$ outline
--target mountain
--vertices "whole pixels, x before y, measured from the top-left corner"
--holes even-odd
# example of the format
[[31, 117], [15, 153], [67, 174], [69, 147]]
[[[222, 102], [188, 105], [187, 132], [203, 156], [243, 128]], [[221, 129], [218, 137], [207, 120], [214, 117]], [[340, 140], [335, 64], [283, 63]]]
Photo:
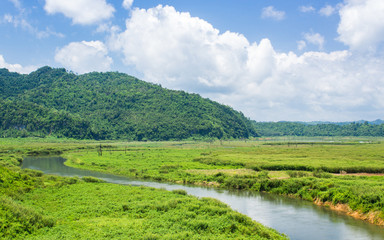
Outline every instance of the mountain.
[[245, 118], [243, 114], [231, 108], [195, 94], [190, 94], [185, 92], [165, 89], [158, 85], [145, 82], [126, 74], [115, 72], [99, 73], [95, 72], [81, 75], [77, 75], [62, 69], [57, 69], [46, 66], [26, 75], [10, 72], [6, 69], [0, 69], [0, 120], [2, 124], [0, 130], [0, 136], [42, 136], [52, 135], [62, 137], [102, 139], [153, 140], [163, 140], [212, 137], [217, 138], [247, 138], [258, 134], [249, 119]]

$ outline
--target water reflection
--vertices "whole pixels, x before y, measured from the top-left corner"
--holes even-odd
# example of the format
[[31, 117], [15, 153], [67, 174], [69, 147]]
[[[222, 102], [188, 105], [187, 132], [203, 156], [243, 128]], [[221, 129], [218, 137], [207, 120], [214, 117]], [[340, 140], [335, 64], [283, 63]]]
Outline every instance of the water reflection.
[[220, 190], [209, 188], [169, 184], [156, 182], [140, 181], [124, 177], [67, 167], [63, 164], [65, 159], [58, 157], [26, 157], [23, 162], [23, 168], [27, 168], [40, 170], [48, 174], [54, 174], [64, 176], [91, 176], [99, 178], [111, 183], [141, 186], [141, 185], [169, 190], [182, 189], [188, 192], [188, 194], [200, 197], [210, 197], [215, 198], [231, 206], [231, 208], [249, 216], [253, 219], [280, 232], [284, 233], [294, 240], [349, 240], [353, 239], [360, 240], [375, 240], [384, 239], [384, 228], [380, 227], [357, 220], [350, 217], [313, 204], [309, 202], [283, 197], [277, 195], [244, 191], [236, 191]]

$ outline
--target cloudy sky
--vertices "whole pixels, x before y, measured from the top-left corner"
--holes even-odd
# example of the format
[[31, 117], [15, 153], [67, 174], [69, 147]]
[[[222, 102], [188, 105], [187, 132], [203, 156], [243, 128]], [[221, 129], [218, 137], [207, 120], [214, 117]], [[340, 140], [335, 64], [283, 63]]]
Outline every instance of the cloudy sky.
[[80, 74], [95, 71], [117, 71], [127, 73], [143, 80], [160, 84], [166, 88], [183, 90], [200, 94], [241, 111], [249, 118], [259, 121], [334, 121], [373, 120], [384, 117], [384, 0], [378, 0], [256, 0], [64, 0], [0, 0], [0, 66], [16, 72], [28, 73], [42, 66], [62, 67]]

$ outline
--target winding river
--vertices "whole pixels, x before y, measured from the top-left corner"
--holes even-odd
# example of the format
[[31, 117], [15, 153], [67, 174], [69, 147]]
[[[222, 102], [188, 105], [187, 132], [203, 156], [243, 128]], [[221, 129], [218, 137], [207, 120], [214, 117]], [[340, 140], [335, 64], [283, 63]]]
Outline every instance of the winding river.
[[326, 208], [317, 206], [309, 202], [263, 193], [253, 193], [246, 191], [232, 191], [209, 188], [179, 185], [146, 181], [140, 181], [125, 177], [118, 176], [73, 168], [64, 165], [65, 159], [61, 157], [25, 157], [23, 163], [23, 168], [28, 168], [42, 171], [47, 174], [52, 174], [64, 176], [91, 176], [99, 178], [111, 183], [130, 185], [140, 185], [169, 190], [180, 189], [185, 190], [188, 194], [200, 197], [210, 197], [215, 198], [227, 204], [233, 209], [248, 216], [257, 221], [282, 233], [285, 233], [291, 240], [375, 240], [384, 239], [384, 227], [376, 226], [330, 210]]

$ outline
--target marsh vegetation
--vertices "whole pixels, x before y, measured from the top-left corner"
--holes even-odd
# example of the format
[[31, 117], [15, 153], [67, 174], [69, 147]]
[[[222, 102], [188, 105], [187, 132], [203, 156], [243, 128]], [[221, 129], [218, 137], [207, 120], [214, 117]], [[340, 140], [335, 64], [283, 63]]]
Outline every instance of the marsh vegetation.
[[[151, 142], [83, 141], [64, 139], [6, 139], [1, 142], [0, 151], [1, 176], [0, 187], [2, 195], [1, 215], [2, 226], [1, 233], [3, 238], [42, 238], [53, 239], [64, 235], [79, 238], [88, 238], [90, 233], [97, 238], [121, 238], [125, 236], [142, 239], [176, 239], [171, 236], [188, 239], [236, 238], [241, 239], [273, 239], [284, 238], [276, 232], [264, 227], [245, 216], [235, 212], [225, 205], [213, 199], [198, 199], [180, 191], [169, 192], [150, 188], [111, 185], [92, 178], [69, 178], [47, 175], [35, 170], [19, 169], [24, 155], [60, 154], [69, 160], [64, 164], [74, 167], [118, 175], [157, 181], [209, 186], [219, 188], [268, 192], [295, 197], [320, 204], [327, 204], [333, 206], [343, 206], [349, 211], [359, 217], [376, 224], [383, 224], [384, 188], [383, 179], [384, 143], [372, 140], [350, 139], [334, 142], [311, 142], [232, 141], [198, 142], [193, 141], [173, 142]], [[350, 175], [350, 173], [371, 173], [371, 175]]]

